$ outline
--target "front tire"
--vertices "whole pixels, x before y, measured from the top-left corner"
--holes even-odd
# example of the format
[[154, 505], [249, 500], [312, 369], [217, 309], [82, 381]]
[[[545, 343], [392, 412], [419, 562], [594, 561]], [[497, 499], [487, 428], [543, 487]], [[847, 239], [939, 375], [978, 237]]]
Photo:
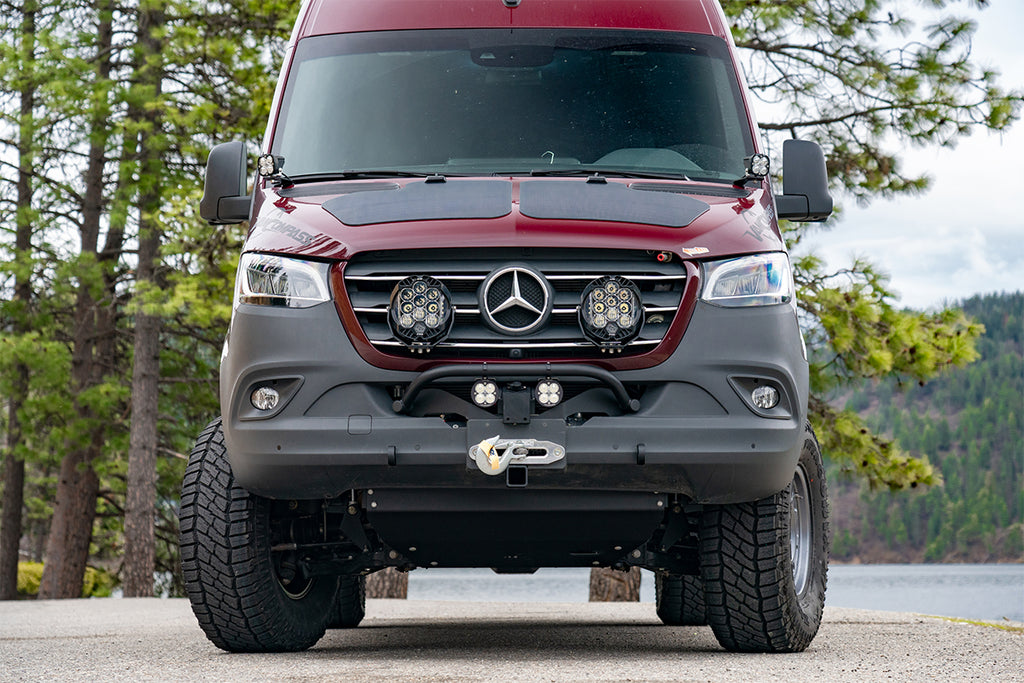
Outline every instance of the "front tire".
[[826, 485], [820, 450], [812, 430], [808, 424], [796, 472], [789, 487], [778, 494], [755, 502], [707, 507], [702, 517], [700, 533], [700, 557], [709, 621], [720, 644], [729, 651], [756, 652], [797, 652], [805, 650], [818, 631], [823, 611], [826, 585], [829, 543], [829, 510]]
[[183, 483], [180, 511], [180, 548], [186, 588], [194, 612], [204, 633], [219, 648], [234, 652], [300, 651], [309, 648], [322, 637], [333, 608], [338, 585], [337, 578], [304, 577], [290, 553], [272, 552], [272, 501], [249, 493], [235, 482], [227, 457], [221, 422], [218, 418], [201, 433], [190, 456]]
[[362, 575], [344, 575], [340, 577], [338, 589], [331, 618], [327, 626], [330, 629], [336, 629], [353, 628], [359, 625], [365, 616], [366, 586], [366, 577]]
[[657, 573], [655, 578], [656, 600], [656, 613], [664, 624], [672, 626], [683, 625], [695, 625], [699, 626], [708, 624], [703, 584], [699, 576]]

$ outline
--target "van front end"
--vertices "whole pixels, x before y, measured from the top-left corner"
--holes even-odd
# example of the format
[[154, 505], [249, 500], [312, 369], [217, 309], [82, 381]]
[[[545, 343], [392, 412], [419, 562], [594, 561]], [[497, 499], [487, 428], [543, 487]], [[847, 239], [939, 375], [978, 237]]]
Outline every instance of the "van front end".
[[828, 505], [820, 451], [807, 423], [808, 365], [797, 316], [794, 278], [778, 220], [824, 220], [832, 208], [822, 152], [814, 143], [787, 140], [782, 151], [787, 185], [775, 194], [723, 12], [713, 0], [590, 1], [584, 5], [568, 0], [451, 0], [428, 4], [413, 0], [305, 2], [289, 47], [250, 194], [246, 146], [232, 141], [211, 150], [200, 214], [214, 225], [249, 221], [220, 374], [221, 414], [197, 439], [182, 486], [181, 551], [188, 594], [202, 629], [217, 646], [230, 651], [302, 650], [315, 644], [328, 628], [356, 627], [365, 614], [365, 576], [385, 568], [490, 567], [499, 573], [531, 572], [543, 566], [638, 567], [656, 572], [657, 614], [665, 624], [710, 625], [722, 646], [732, 651], [801, 651], [816, 634], [823, 610], [828, 551]]

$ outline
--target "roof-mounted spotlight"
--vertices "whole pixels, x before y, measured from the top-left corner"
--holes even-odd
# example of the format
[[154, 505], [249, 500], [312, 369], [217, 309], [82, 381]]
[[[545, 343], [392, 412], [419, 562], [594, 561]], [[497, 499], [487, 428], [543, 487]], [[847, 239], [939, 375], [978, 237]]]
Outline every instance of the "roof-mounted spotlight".
[[257, 172], [260, 177], [273, 181], [279, 185], [291, 185], [292, 181], [283, 171], [285, 161], [284, 157], [267, 153], [259, 156], [257, 160]]
[[770, 169], [770, 158], [766, 154], [758, 153], [745, 158], [745, 176], [734, 181], [733, 185], [737, 187], [743, 187], [747, 182], [755, 180], [759, 181], [768, 176]]

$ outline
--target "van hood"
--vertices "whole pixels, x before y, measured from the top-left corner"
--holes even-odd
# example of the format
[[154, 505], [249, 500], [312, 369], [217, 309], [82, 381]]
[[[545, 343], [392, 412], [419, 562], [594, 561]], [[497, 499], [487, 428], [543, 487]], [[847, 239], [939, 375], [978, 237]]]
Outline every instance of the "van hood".
[[248, 250], [343, 261], [363, 251], [464, 247], [613, 248], [671, 251], [681, 258], [709, 258], [783, 249], [784, 244], [777, 230], [771, 192], [767, 184], [751, 191], [722, 184], [602, 178], [433, 178], [423, 180], [323, 182], [290, 187], [257, 189], [253, 209], [254, 221], [245, 245]]

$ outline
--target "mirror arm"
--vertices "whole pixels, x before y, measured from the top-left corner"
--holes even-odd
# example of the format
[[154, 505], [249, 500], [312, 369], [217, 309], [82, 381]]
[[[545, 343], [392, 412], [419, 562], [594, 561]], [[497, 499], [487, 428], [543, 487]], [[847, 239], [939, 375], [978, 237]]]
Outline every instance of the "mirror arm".
[[250, 207], [252, 200], [252, 194], [243, 196], [221, 197], [218, 206], [218, 215], [225, 223], [232, 222], [237, 222], [248, 220], [250, 212]]
[[809, 215], [809, 204], [806, 195], [775, 195], [777, 214], [778, 219], [797, 220], [806, 220]]

